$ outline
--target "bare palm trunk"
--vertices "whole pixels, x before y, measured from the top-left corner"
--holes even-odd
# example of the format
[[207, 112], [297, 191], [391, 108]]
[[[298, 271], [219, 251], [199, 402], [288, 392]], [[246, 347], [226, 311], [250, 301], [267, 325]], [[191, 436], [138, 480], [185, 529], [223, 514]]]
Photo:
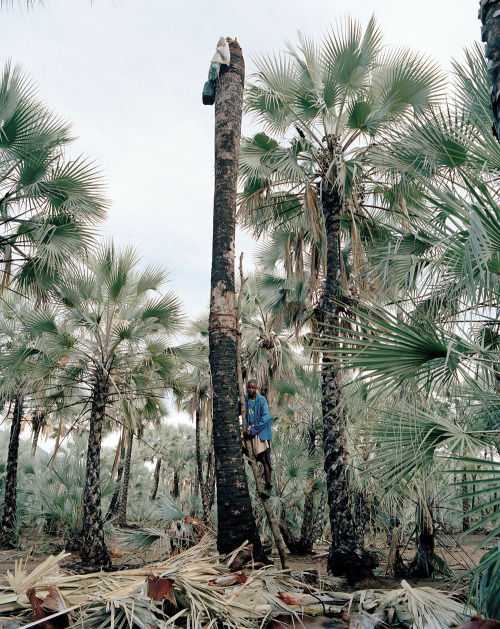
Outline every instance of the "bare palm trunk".
[[106, 516], [106, 521], [110, 520], [119, 510], [119, 503], [121, 483], [123, 473], [125, 453], [124, 438], [123, 432], [120, 440], [119, 453], [119, 459], [117, 471], [116, 483], [116, 487], [113, 494]]
[[23, 411], [23, 397], [19, 394], [15, 399], [10, 434], [7, 461], [5, 490], [4, 497], [4, 507], [2, 519], [0, 526], [0, 547], [11, 548], [15, 546], [15, 541], [17, 509], [17, 484], [18, 456], [21, 426]]
[[33, 416], [32, 427], [32, 438], [31, 457], [35, 457], [37, 449], [37, 445], [41, 429], [44, 423], [44, 414], [39, 412], [35, 412]]
[[336, 328], [339, 321], [339, 302], [342, 296], [342, 270], [340, 234], [340, 225], [342, 214], [342, 206], [338, 191], [330, 182], [324, 181], [323, 186], [323, 209], [327, 239], [327, 271], [323, 302], [322, 341], [322, 403], [325, 468], [332, 540], [328, 558], [328, 570], [334, 575], [346, 575], [349, 581], [354, 582], [372, 575], [372, 569], [379, 563], [364, 549], [353, 518], [352, 508], [347, 471], [347, 456], [345, 440], [345, 424], [341, 389], [342, 383], [341, 374], [335, 367], [335, 356], [329, 349], [335, 347], [335, 342], [328, 337], [337, 334]]
[[488, 67], [491, 77], [490, 102], [494, 118], [494, 134], [500, 142], [500, 0], [480, 0], [480, 7], [479, 14], [482, 24], [481, 35], [482, 33], [482, 39], [485, 43], [485, 54], [488, 61]]
[[[304, 505], [303, 518], [300, 537], [298, 545], [300, 554], [307, 554], [312, 552], [314, 544], [313, 526], [314, 524], [314, 490], [310, 486], [306, 487]], [[308, 485], [313, 485], [315, 479], [309, 479]]]
[[314, 522], [313, 529], [313, 541], [316, 542], [321, 536], [323, 532], [323, 520], [325, 508], [326, 500], [325, 494], [322, 491], [320, 498]]
[[415, 556], [408, 568], [407, 575], [412, 578], [428, 578], [432, 576], [433, 569], [435, 538], [435, 534], [433, 518], [431, 508], [421, 499], [417, 513], [418, 543], [417, 551]]
[[97, 367], [91, 401], [90, 429], [88, 443], [86, 473], [86, 484], [83, 499], [84, 508], [83, 527], [82, 560], [86, 563], [107, 566], [111, 563], [107, 548], [105, 544], [101, 505], [100, 470], [100, 459], [102, 430], [106, 407], [107, 375], [102, 367]]
[[180, 494], [179, 485], [179, 472], [176, 468], [174, 471], [173, 481], [172, 494], [173, 499], [174, 498], [178, 498]]
[[254, 545], [254, 550], [258, 556], [261, 551], [261, 542], [255, 524], [241, 451], [240, 434], [238, 419], [238, 387], [236, 361], [237, 335], [235, 313], [235, 222], [237, 175], [240, 142], [243, 98], [244, 64], [241, 48], [237, 42], [228, 39], [231, 55], [230, 66], [222, 66], [220, 76], [216, 84], [215, 107], [215, 177], [211, 287], [209, 329], [210, 364], [213, 388], [213, 429], [216, 466], [218, 522], [217, 546], [220, 553], [230, 552], [247, 540]]
[[121, 495], [120, 505], [119, 526], [126, 527], [128, 493], [133, 445], [133, 439], [134, 437], [132, 429], [129, 428], [127, 434], [127, 450], [125, 462], [124, 472]]
[[[462, 529], [465, 533], [470, 527], [470, 517], [468, 516], [469, 508], [469, 500], [465, 496], [462, 500], [462, 508], [463, 512]], [[466, 485], [462, 485], [462, 495], [466, 494], [468, 493], [468, 489]], [[466, 483], [467, 479], [467, 475], [464, 473], [462, 476], [462, 482]]]
[[153, 490], [151, 496], [151, 501], [155, 501], [156, 500], [159, 484], [160, 472], [162, 461], [162, 460], [159, 456], [158, 458], [155, 466], [154, 477], [154, 485]]

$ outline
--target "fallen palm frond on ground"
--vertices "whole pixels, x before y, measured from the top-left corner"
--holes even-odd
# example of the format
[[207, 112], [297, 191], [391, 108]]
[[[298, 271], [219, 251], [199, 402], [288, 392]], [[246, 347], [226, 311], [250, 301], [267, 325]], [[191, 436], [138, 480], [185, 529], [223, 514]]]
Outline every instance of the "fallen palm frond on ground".
[[46, 629], [60, 629], [71, 624], [102, 629], [128, 627], [150, 629], [165, 629], [179, 625], [196, 629], [222, 625], [235, 628], [258, 628], [277, 614], [324, 613], [362, 613], [366, 615], [384, 611], [389, 624], [399, 624], [417, 629], [437, 629], [458, 626], [465, 618], [464, 604], [432, 588], [412, 588], [403, 580], [401, 590], [364, 590], [353, 593], [326, 592], [305, 584], [294, 578], [290, 573], [271, 566], [231, 573], [231, 560], [217, 555], [213, 539], [206, 536], [198, 545], [163, 562], [135, 569], [79, 575], [66, 574], [58, 566], [68, 555], [64, 553], [48, 559], [28, 575], [19, 560], [13, 573], [9, 572], [0, 581], [0, 626], [7, 615], [12, 627], [33, 627], [42, 625]]

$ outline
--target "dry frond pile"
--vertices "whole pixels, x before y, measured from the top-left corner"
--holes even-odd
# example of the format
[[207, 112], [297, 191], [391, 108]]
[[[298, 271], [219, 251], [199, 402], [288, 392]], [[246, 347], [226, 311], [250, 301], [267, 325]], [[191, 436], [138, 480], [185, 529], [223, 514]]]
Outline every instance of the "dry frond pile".
[[272, 566], [238, 573], [231, 578], [230, 568], [216, 552], [213, 538], [206, 536], [198, 545], [165, 561], [135, 569], [79, 575], [66, 574], [58, 567], [68, 555], [64, 553], [48, 559], [28, 575], [19, 560], [15, 569], [0, 580], [0, 623], [5, 616], [18, 621], [20, 627], [34, 627], [43, 623], [45, 629], [74, 625], [101, 629], [126, 628], [163, 629], [184, 625], [192, 629], [207, 629], [215, 625], [233, 628], [257, 628], [277, 614], [361, 612], [371, 614], [385, 610], [389, 624], [400, 624], [417, 629], [442, 629], [459, 625], [464, 619], [464, 605], [446, 595], [431, 588], [412, 588], [403, 580], [401, 590], [365, 590], [353, 593], [322, 592], [297, 580], [287, 571], [279, 570]]

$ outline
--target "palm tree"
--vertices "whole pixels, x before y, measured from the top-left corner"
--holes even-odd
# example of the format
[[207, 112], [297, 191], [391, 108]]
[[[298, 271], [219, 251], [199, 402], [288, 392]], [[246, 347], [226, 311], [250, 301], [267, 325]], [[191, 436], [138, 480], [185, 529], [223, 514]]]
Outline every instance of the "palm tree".
[[[163, 295], [158, 292], [165, 279], [164, 270], [149, 267], [142, 271], [138, 270], [138, 258], [131, 248], [118, 252], [112, 244], [103, 246], [90, 257], [87, 265], [54, 291], [62, 313], [56, 329], [47, 334], [54, 360], [65, 356], [64, 367], [65, 388], [72, 387], [75, 403], [79, 402], [83, 413], [89, 413], [89, 434], [87, 455], [86, 484], [84, 495], [82, 558], [87, 563], [106, 566], [110, 561], [105, 543], [101, 510], [100, 469], [101, 436], [105, 420], [114, 405], [147, 404], [148, 400], [163, 395], [165, 390], [177, 388], [176, 370], [177, 358], [170, 345], [170, 336], [179, 326], [180, 310], [177, 298], [171, 293]], [[145, 377], [145, 364], [150, 370]]]
[[[13, 546], [15, 542], [17, 507], [17, 488], [18, 456], [21, 427], [25, 414], [30, 405], [39, 406], [53, 366], [47, 358], [44, 346], [38, 331], [26, 328], [25, 321], [39, 312], [29, 303], [20, 303], [18, 299], [4, 300], [0, 318], [0, 336], [1, 350], [0, 369], [2, 376], [0, 387], [0, 398], [3, 405], [8, 405], [8, 413], [12, 417], [7, 458], [6, 477], [2, 519], [0, 525], [0, 546]], [[53, 313], [44, 310], [44, 314], [49, 321]]]
[[0, 79], [0, 249], [1, 291], [11, 284], [21, 291], [33, 290], [38, 293], [46, 291], [51, 282], [57, 281], [75, 258], [82, 255], [92, 241], [92, 224], [104, 218], [106, 204], [103, 198], [101, 175], [95, 166], [83, 159], [69, 160], [64, 156], [64, 148], [71, 140], [69, 124], [64, 123], [37, 100], [35, 88], [18, 67], [14, 68], [7, 64]]
[[213, 389], [213, 430], [216, 465], [218, 524], [217, 547], [221, 553], [230, 552], [248, 540], [254, 546], [254, 552], [258, 557], [261, 552], [261, 543], [254, 520], [241, 451], [238, 417], [238, 381], [236, 360], [237, 338], [235, 311], [234, 247], [237, 170], [240, 141], [244, 75], [244, 62], [240, 46], [234, 41], [228, 39], [231, 55], [230, 66], [223, 66], [217, 83], [215, 99], [215, 184], [211, 283], [209, 355]]
[[[458, 485], [467, 489], [459, 500], [489, 496], [489, 504], [495, 504], [491, 483], [498, 471], [493, 463], [480, 457], [476, 450], [498, 452], [498, 336], [500, 212], [497, 187], [500, 149], [490, 133], [492, 118], [488, 106], [487, 67], [480, 50], [467, 51], [464, 65], [455, 64], [456, 87], [455, 98], [443, 112], [435, 112], [423, 122], [411, 125], [403, 146], [397, 147], [397, 134], [388, 145], [383, 164], [394, 169], [393, 183], [402, 184], [414, 191], [403, 226], [386, 224], [384, 243], [375, 241], [372, 254], [371, 280], [378, 281], [379, 293], [351, 310], [349, 323], [344, 316], [333, 334], [337, 360], [344, 369], [354, 370], [357, 382], [364, 381], [372, 403], [394, 397], [405, 404], [391, 421], [378, 429], [377, 450], [371, 453], [383, 467], [380, 475], [387, 474], [389, 465], [399, 473], [415, 479], [421, 470], [428, 470], [435, 453], [448, 457], [448, 465], [467, 477]], [[419, 513], [429, 512], [419, 525], [432, 529], [432, 515], [425, 492], [420, 487]], [[493, 510], [490, 519], [478, 518], [473, 528], [486, 524], [492, 526], [491, 536], [498, 532], [497, 516]], [[418, 451], [418, 457], [407, 448], [403, 455], [402, 430]], [[416, 560], [428, 571], [433, 562], [418, 553]], [[482, 568], [485, 575], [498, 557], [493, 552]], [[485, 475], [475, 491], [477, 468]], [[415, 485], [423, 485], [427, 480], [424, 471]], [[482, 505], [471, 511], [476, 515], [486, 506]], [[448, 409], [443, 422], [443, 408]], [[343, 325], [342, 336], [337, 333]]]
[[341, 245], [341, 226], [350, 224], [355, 258], [359, 247], [359, 219], [370, 219], [370, 190], [376, 182], [376, 172], [368, 158], [370, 145], [382, 141], [387, 131], [414, 115], [420, 114], [438, 100], [442, 82], [436, 66], [421, 56], [404, 49], [392, 51], [381, 47], [381, 36], [372, 17], [364, 32], [357, 22], [348, 19], [339, 31], [327, 33], [320, 47], [303, 35], [297, 49], [289, 45], [286, 54], [259, 60], [253, 84], [247, 90], [246, 109], [263, 126], [264, 132], [242, 142], [240, 169], [245, 185], [243, 208], [257, 220], [279, 223], [300, 215], [314, 247], [316, 258], [321, 250], [325, 258], [324, 288], [321, 301], [323, 433], [332, 541], [328, 562], [328, 569], [335, 574], [346, 573], [353, 578], [359, 578], [373, 567], [373, 560], [364, 550], [353, 523], [347, 473], [347, 459], [340, 373], [334, 367], [333, 346], [327, 335], [329, 329], [338, 325], [339, 316], [353, 301], [349, 296]]

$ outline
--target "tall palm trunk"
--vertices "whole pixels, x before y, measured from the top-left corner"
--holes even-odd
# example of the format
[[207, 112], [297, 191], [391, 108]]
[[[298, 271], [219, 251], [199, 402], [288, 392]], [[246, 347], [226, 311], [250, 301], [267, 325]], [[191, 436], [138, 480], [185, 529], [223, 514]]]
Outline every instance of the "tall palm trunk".
[[121, 496], [120, 505], [119, 526], [126, 527], [128, 491], [130, 476], [131, 463], [133, 444], [133, 431], [129, 427], [127, 434], [127, 450], [125, 462], [123, 479]]
[[237, 337], [235, 313], [235, 221], [237, 174], [241, 131], [244, 73], [244, 62], [241, 49], [237, 42], [228, 39], [231, 55], [230, 66], [222, 66], [220, 76], [216, 84], [215, 107], [215, 177], [211, 287], [209, 330], [210, 364], [213, 388], [213, 429], [216, 466], [218, 522], [217, 546], [220, 553], [230, 552], [247, 540], [254, 544], [254, 551], [260, 555], [261, 545], [254, 519], [241, 451], [240, 432], [238, 418], [238, 385], [236, 359]]
[[486, 43], [485, 50], [485, 54], [488, 60], [488, 68], [490, 72], [492, 85], [490, 89], [490, 102], [494, 117], [494, 134], [500, 142], [500, 0], [480, 0], [480, 7], [479, 14], [482, 24], [482, 40]]
[[177, 499], [180, 495], [179, 482], [179, 471], [178, 469], [174, 469], [172, 488], [172, 497]]
[[4, 507], [2, 519], [0, 526], [0, 547], [15, 547], [15, 528], [17, 512], [17, 482], [18, 456], [21, 426], [23, 410], [23, 397], [19, 394], [15, 399], [9, 442], [6, 475], [6, 481], [4, 499]]
[[335, 367], [335, 357], [329, 350], [335, 346], [328, 336], [335, 334], [339, 318], [339, 301], [342, 295], [342, 272], [341, 259], [340, 224], [342, 216], [342, 204], [337, 188], [326, 180], [323, 184], [323, 209], [327, 239], [327, 271], [323, 302], [322, 333], [322, 404], [325, 469], [332, 541], [328, 558], [328, 570], [335, 575], [346, 575], [349, 581], [356, 581], [372, 574], [372, 570], [377, 564], [376, 560], [363, 549], [363, 545], [354, 522], [347, 473], [347, 456], [345, 438], [345, 424], [341, 389], [342, 383], [341, 374]]
[[156, 500], [159, 484], [160, 472], [162, 461], [161, 457], [158, 457], [155, 467], [154, 474], [154, 485], [153, 490], [151, 496], [151, 501], [155, 501]]
[[107, 382], [108, 378], [103, 368], [98, 366], [95, 375], [95, 380], [92, 393], [91, 402], [90, 429], [88, 443], [86, 471], [86, 484], [83, 499], [84, 508], [83, 521], [83, 531], [82, 558], [83, 562], [98, 565], [110, 565], [111, 561], [105, 544], [101, 505], [100, 470], [100, 459], [102, 430], [106, 407]]

